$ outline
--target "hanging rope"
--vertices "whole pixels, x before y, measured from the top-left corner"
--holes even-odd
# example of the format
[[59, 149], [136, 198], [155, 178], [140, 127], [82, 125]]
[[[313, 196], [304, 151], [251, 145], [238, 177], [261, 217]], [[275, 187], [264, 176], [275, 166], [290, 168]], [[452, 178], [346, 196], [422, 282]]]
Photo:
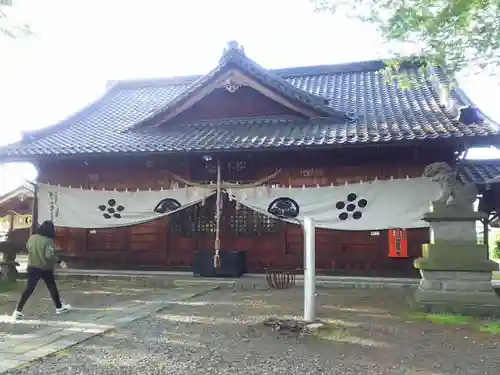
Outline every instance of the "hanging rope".
[[276, 170], [274, 173], [252, 183], [247, 184], [227, 183], [223, 183], [221, 180], [221, 169], [220, 160], [217, 158], [217, 177], [216, 184], [202, 184], [187, 180], [175, 174], [170, 172], [172, 178], [185, 185], [190, 187], [207, 188], [216, 190], [215, 216], [216, 224], [214, 250], [215, 248], [214, 263], [214, 268], [220, 267], [220, 223], [222, 212], [222, 207], [221, 190], [226, 190], [242, 188], [251, 188], [260, 186], [272, 179], [281, 173], [281, 169]]
[[215, 242], [214, 246], [215, 250], [214, 263], [214, 268], [218, 268], [220, 265], [220, 229], [221, 207], [221, 174], [220, 161], [218, 158], [217, 163], [217, 172], [216, 195], [216, 202], [215, 217], [216, 223]]
[[[249, 188], [256, 187], [261, 185], [272, 179], [281, 173], [281, 168], [272, 174], [254, 182], [247, 184], [242, 184], [222, 182], [219, 183], [221, 189]], [[190, 181], [183, 178], [173, 173], [170, 173], [172, 177], [187, 186], [212, 189], [216, 188], [217, 184], [202, 184]], [[218, 168], [220, 167], [218, 164]]]

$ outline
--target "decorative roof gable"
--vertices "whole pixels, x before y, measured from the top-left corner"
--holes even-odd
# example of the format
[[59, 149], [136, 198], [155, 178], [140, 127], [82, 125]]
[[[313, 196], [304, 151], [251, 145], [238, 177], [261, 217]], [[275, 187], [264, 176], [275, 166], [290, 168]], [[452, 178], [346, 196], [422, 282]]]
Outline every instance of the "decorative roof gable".
[[24, 185], [22, 185], [18, 187], [13, 190], [8, 192], [1, 196], [0, 197], [0, 206], [1, 206], [10, 201], [14, 198], [23, 196], [21, 197], [32, 198], [33, 196], [33, 187], [28, 184]]
[[327, 117], [333, 117], [344, 120], [354, 120], [353, 116], [331, 108], [327, 98], [312, 94], [295, 86], [284, 79], [259, 65], [246, 56], [243, 47], [234, 41], [230, 41], [225, 49], [217, 67], [207, 74], [198, 78], [193, 82], [180, 94], [164, 106], [154, 111], [146, 118], [134, 126], [135, 128], [147, 125], [158, 125], [170, 120], [203, 98], [217, 88], [223, 88], [231, 93], [235, 93], [243, 86], [251, 87], [265, 96], [298, 113], [308, 118]]

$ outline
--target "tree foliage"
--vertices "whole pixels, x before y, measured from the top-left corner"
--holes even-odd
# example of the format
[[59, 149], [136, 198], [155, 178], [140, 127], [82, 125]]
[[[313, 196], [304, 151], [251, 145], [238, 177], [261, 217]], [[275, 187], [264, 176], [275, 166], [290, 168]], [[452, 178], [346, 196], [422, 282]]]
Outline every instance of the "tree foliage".
[[375, 25], [385, 39], [389, 42], [399, 42], [415, 44], [420, 54], [430, 61], [441, 66], [452, 73], [461, 71], [470, 74], [486, 71], [491, 74], [498, 74], [500, 70], [500, 0], [312, 0], [317, 11], [326, 11], [337, 12], [369, 22]]
[[500, 239], [498, 235], [495, 242], [495, 246], [493, 248], [492, 253], [492, 257], [495, 259], [500, 260]]

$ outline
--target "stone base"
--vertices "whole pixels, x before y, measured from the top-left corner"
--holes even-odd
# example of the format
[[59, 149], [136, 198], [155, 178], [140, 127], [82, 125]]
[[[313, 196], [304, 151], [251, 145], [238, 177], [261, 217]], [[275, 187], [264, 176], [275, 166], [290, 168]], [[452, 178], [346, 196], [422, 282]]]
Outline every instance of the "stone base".
[[487, 317], [500, 317], [500, 299], [495, 292], [491, 283], [492, 276], [492, 272], [467, 272], [445, 271], [437, 271], [421, 270], [422, 279], [418, 289], [415, 294], [412, 308], [416, 310], [433, 313], [448, 313]]
[[490, 273], [496, 271], [500, 268], [497, 262], [487, 259], [487, 252], [485, 246], [476, 244], [471, 242], [459, 241], [445, 241], [441, 243], [431, 244], [424, 244], [422, 247], [422, 257], [414, 260], [414, 266], [422, 271], [460, 271], [461, 275], [468, 272]]
[[0, 280], [5, 281], [15, 281], [18, 279], [19, 275], [16, 266], [19, 266], [19, 263], [15, 262], [0, 262]]

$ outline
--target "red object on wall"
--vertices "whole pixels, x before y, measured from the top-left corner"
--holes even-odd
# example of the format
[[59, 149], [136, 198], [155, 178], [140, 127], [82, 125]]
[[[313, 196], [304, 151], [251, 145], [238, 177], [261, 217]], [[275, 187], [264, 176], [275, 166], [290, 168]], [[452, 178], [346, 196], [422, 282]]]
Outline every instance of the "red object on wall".
[[408, 249], [407, 234], [407, 230], [398, 228], [396, 229], [389, 229], [389, 257], [394, 258], [408, 258]]

